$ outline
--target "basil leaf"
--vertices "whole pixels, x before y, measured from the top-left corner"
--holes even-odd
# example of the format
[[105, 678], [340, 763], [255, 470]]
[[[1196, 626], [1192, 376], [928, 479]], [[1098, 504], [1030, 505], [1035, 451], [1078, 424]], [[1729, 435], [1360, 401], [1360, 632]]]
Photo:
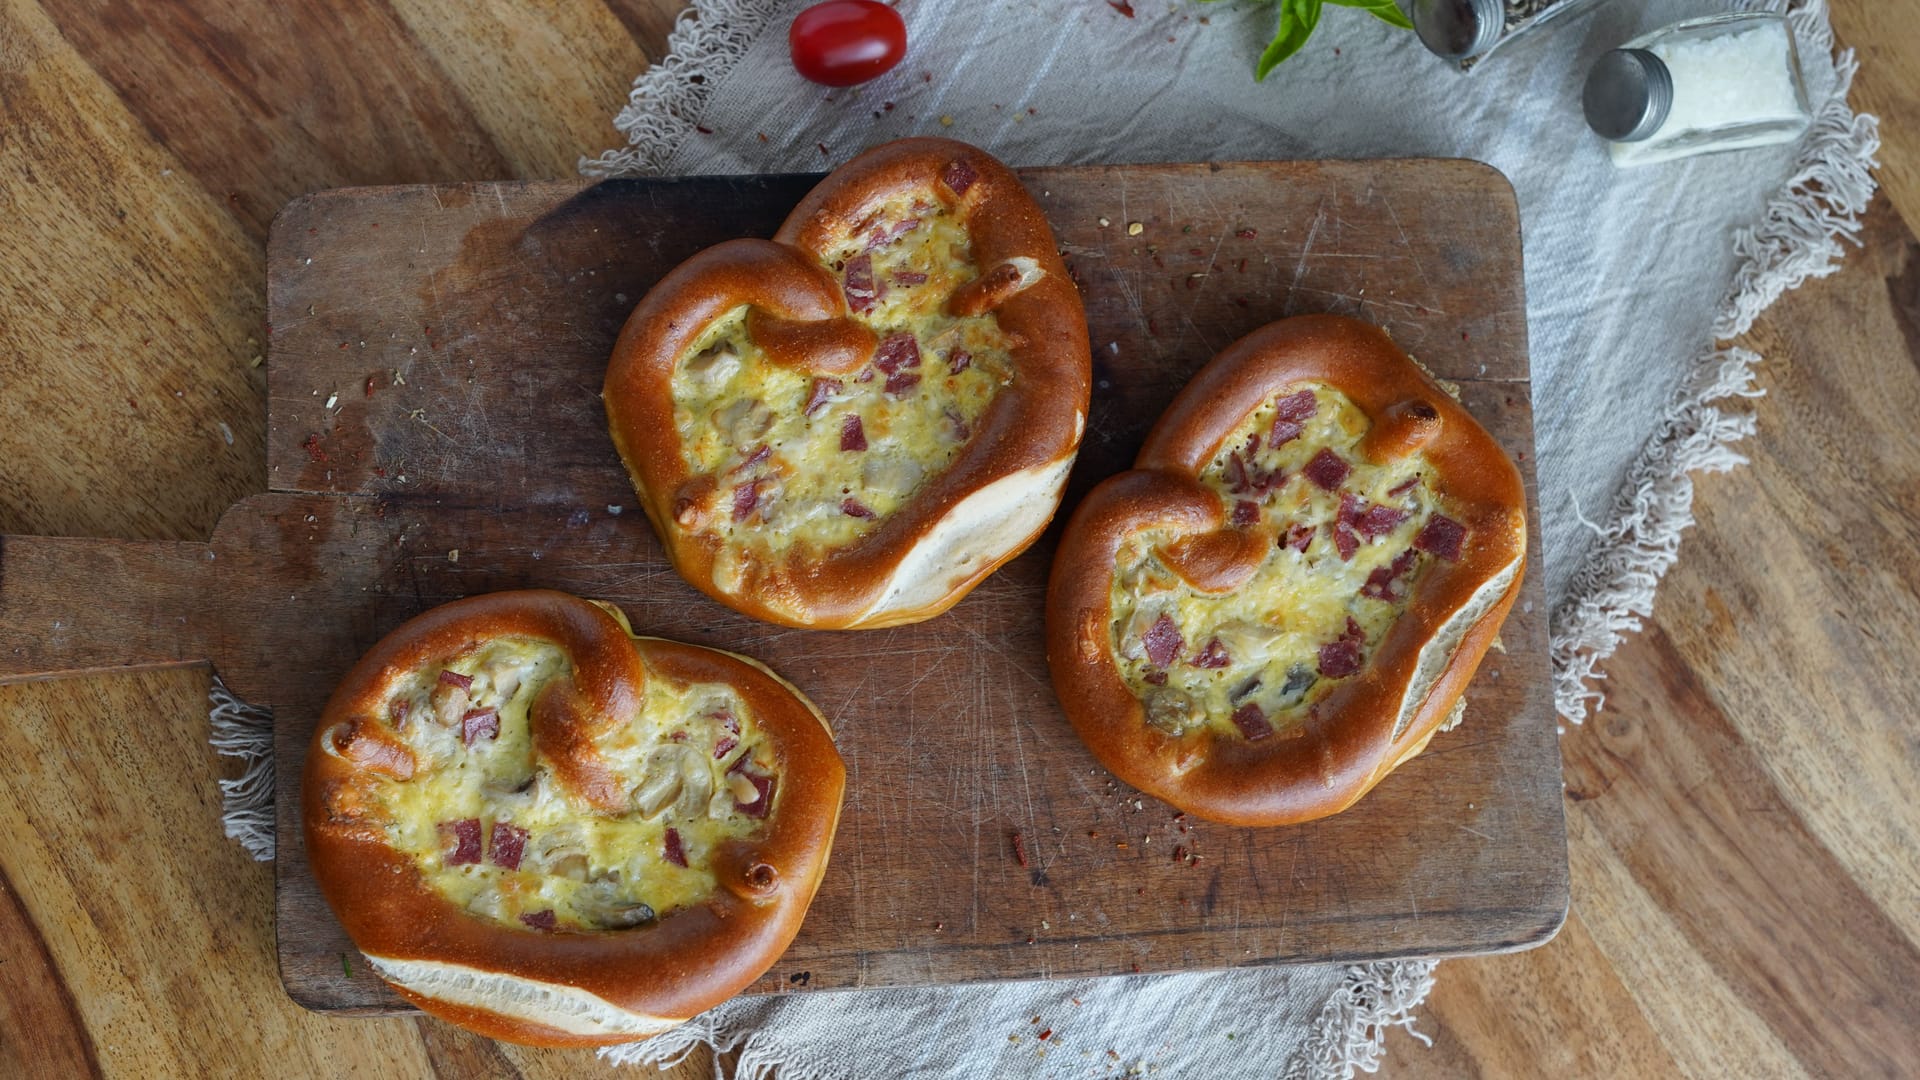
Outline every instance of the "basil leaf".
[[1318, 24], [1323, 0], [1280, 0], [1278, 29], [1275, 36], [1259, 59], [1256, 68], [1256, 81], [1262, 81], [1270, 71], [1301, 49]]
[[1413, 29], [1412, 23], [1394, 0], [1325, 0], [1340, 6], [1362, 9], [1387, 24], [1404, 29]]

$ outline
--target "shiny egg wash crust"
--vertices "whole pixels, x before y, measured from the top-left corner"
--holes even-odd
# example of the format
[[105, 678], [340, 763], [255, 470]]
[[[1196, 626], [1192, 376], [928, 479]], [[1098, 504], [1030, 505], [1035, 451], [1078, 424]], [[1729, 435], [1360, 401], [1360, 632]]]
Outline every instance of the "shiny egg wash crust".
[[960, 453], [995, 394], [1012, 379], [1007, 339], [991, 315], [953, 317], [945, 303], [956, 288], [978, 277], [964, 225], [929, 192], [901, 194], [880, 204], [824, 261], [843, 282], [852, 316], [870, 325], [879, 342], [874, 358], [855, 374], [830, 378], [769, 364], [747, 330], [747, 306], [738, 307], [715, 322], [676, 364], [672, 384], [675, 421], [689, 475], [713, 478], [716, 510], [701, 527], [723, 541], [717, 574], [739, 565], [750, 549], [765, 558], [800, 544], [818, 551], [843, 548], [872, 531]]
[[593, 746], [630, 798], [625, 812], [608, 816], [567, 791], [534, 751], [527, 714], [543, 686], [570, 667], [563, 652], [548, 642], [507, 638], [487, 642], [444, 665], [402, 675], [390, 689], [382, 721], [414, 755], [417, 767], [406, 781], [364, 773], [391, 847], [411, 858], [426, 884], [466, 911], [525, 930], [608, 931], [638, 926], [704, 900], [717, 886], [709, 861], [717, 846], [761, 833], [778, 797], [776, 768], [754, 718], [733, 689], [723, 684], [675, 684], [649, 670], [640, 712], [633, 722], [600, 737]]
[[1264, 559], [1244, 585], [1218, 596], [1195, 590], [1169, 567], [1159, 548], [1177, 537], [1166, 530], [1144, 530], [1123, 541], [1111, 589], [1112, 645], [1125, 683], [1146, 706], [1147, 723], [1173, 736], [1204, 729], [1257, 741], [1298, 724], [1318, 700], [1361, 669], [1401, 612], [1425, 568], [1434, 558], [1458, 558], [1464, 530], [1446, 513], [1418, 453], [1385, 463], [1368, 462], [1358, 449], [1370, 422], [1344, 394], [1323, 384], [1301, 383], [1273, 397], [1242, 422], [1198, 478], [1229, 509], [1231, 528], [1265, 529], [1273, 534]]

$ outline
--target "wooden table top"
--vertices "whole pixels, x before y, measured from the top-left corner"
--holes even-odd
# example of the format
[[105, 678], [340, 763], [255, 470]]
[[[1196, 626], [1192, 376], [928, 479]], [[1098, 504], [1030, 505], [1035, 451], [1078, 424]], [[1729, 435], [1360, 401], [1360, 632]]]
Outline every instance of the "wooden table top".
[[[1842, 271], [1787, 296], [1748, 336], [1765, 357], [1750, 468], [1700, 481], [1694, 529], [1646, 627], [1609, 665], [1607, 711], [1564, 736], [1574, 912], [1557, 941], [1530, 953], [1446, 964], [1419, 1022], [1433, 1049], [1393, 1032], [1388, 1067], [1396, 1075], [1884, 1075], [1914, 1068], [1920, 972], [1920, 741], [1914, 734], [1920, 611], [1920, 262], [1920, 29], [1893, 5], [1834, 0], [1838, 33], [1864, 55], [1854, 104], [1883, 116], [1882, 190]], [[201, 539], [230, 502], [264, 488], [263, 243], [269, 218], [293, 194], [339, 185], [572, 175], [576, 155], [616, 141], [608, 123], [634, 74], [662, 52], [678, 0], [555, 0], [543, 5], [376, 0], [318, 7], [193, 0], [126, 11], [60, 0], [0, 0], [0, 455], [0, 532]], [[602, 1067], [590, 1054], [503, 1047], [429, 1019], [327, 1019], [288, 1001], [275, 974], [270, 871], [220, 836], [216, 779], [234, 771], [205, 745], [205, 671], [182, 670], [0, 688], [0, 752], [15, 773], [0, 789], [0, 1075], [317, 1073], [573, 1076]], [[699, 1057], [669, 1075], [710, 1075]]]

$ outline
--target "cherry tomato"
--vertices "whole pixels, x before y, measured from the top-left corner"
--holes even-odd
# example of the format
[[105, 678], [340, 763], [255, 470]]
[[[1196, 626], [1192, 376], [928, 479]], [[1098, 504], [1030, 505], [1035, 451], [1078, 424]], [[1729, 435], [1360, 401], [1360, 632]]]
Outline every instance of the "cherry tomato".
[[828, 0], [803, 10], [793, 21], [789, 33], [791, 57], [796, 70], [807, 79], [827, 86], [844, 87], [866, 82], [893, 68], [906, 52], [906, 28], [901, 15], [891, 7], [876, 0]]

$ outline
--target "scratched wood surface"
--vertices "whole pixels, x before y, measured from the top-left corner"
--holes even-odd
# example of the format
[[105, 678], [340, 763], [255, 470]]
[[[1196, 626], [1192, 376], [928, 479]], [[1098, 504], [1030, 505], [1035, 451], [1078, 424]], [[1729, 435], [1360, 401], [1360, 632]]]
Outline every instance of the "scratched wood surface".
[[[1789, 295], [1754, 331], [1767, 358], [1749, 469], [1700, 482], [1693, 529], [1644, 633], [1608, 664], [1609, 711], [1565, 736], [1574, 910], [1564, 931], [1544, 949], [1442, 964], [1418, 1026], [1436, 1046], [1390, 1031], [1387, 1075], [1521, 1077], [1911, 1075], [1920, 902], [1912, 715], [1920, 585], [1912, 552], [1920, 531], [1920, 454], [1912, 421], [1920, 402], [1920, 25], [1901, 4], [1833, 0], [1836, 31], [1864, 60], [1853, 101], [1883, 118], [1882, 193], [1841, 273]], [[327, 186], [571, 175], [576, 156], [617, 140], [606, 123], [649, 56], [659, 56], [681, 0], [558, 0], [538, 5], [401, 0], [265, 8], [227, 0], [120, 5], [0, 0], [0, 417], [0, 531], [203, 541], [229, 503], [266, 488], [264, 333], [266, 224], [288, 198]], [[183, 668], [0, 687], [0, 751], [14, 771], [0, 791], [0, 1076], [241, 1075], [631, 1076], [584, 1053], [503, 1047], [423, 1016], [342, 1021], [295, 1006], [280, 989], [274, 956], [271, 871], [221, 836], [214, 780], [234, 769], [205, 746], [206, 670]], [[963, 138], [1000, 118], [983, 107], [948, 107]], [[675, 1080], [712, 1077], [707, 1055], [667, 1070]], [[1249, 94], [1291, 91], [1283, 69]], [[1073, 1039], [1071, 1010], [1044, 1019]], [[1197, 42], [1224, 55], [1245, 44]]]
[[[1540, 943], [1558, 927], [1566, 904], [1557, 757], [1545, 691], [1543, 610], [1535, 585], [1473, 693], [1473, 721], [1346, 815], [1298, 830], [1233, 830], [1189, 821], [1107, 777], [1063, 724], [1046, 674], [1040, 615], [1050, 542], [1017, 560], [947, 616], [910, 628], [854, 634], [799, 633], [755, 623], [708, 601], [673, 575], [643, 519], [615, 511], [632, 496], [602, 428], [595, 387], [624, 314], [648, 284], [694, 250], [725, 237], [766, 233], [814, 178], [356, 189], [310, 196], [279, 215], [269, 245], [269, 480], [290, 491], [244, 501], [225, 517], [210, 546], [0, 540], [0, 625], [23, 641], [49, 620], [62, 625], [0, 666], [14, 674], [109, 668], [116, 648], [133, 663], [209, 657], [238, 694], [276, 708], [279, 800], [277, 932], [283, 977], [294, 999], [317, 1009], [382, 1012], [403, 1007], [379, 981], [340, 959], [352, 949], [312, 886], [296, 817], [299, 769], [317, 711], [337, 678], [381, 633], [428, 606], [474, 592], [539, 584], [620, 602], [644, 631], [745, 651], [789, 675], [828, 710], [854, 777], [830, 875], [799, 940], [755, 992], [1194, 969], [1256, 963], [1498, 951]], [[1032, 169], [1024, 178], [1047, 204], [1086, 296], [1101, 359], [1086, 453], [1070, 487], [1077, 492], [1126, 464], [1163, 403], [1216, 346], [1287, 311], [1352, 310], [1380, 321], [1443, 376], [1460, 379], [1463, 398], [1531, 472], [1516, 210], [1504, 181], [1483, 165], [1414, 162]], [[67, 611], [58, 599], [92, 589], [112, 600]], [[1099, 224], [1101, 208], [1121, 206], [1142, 229]]]

